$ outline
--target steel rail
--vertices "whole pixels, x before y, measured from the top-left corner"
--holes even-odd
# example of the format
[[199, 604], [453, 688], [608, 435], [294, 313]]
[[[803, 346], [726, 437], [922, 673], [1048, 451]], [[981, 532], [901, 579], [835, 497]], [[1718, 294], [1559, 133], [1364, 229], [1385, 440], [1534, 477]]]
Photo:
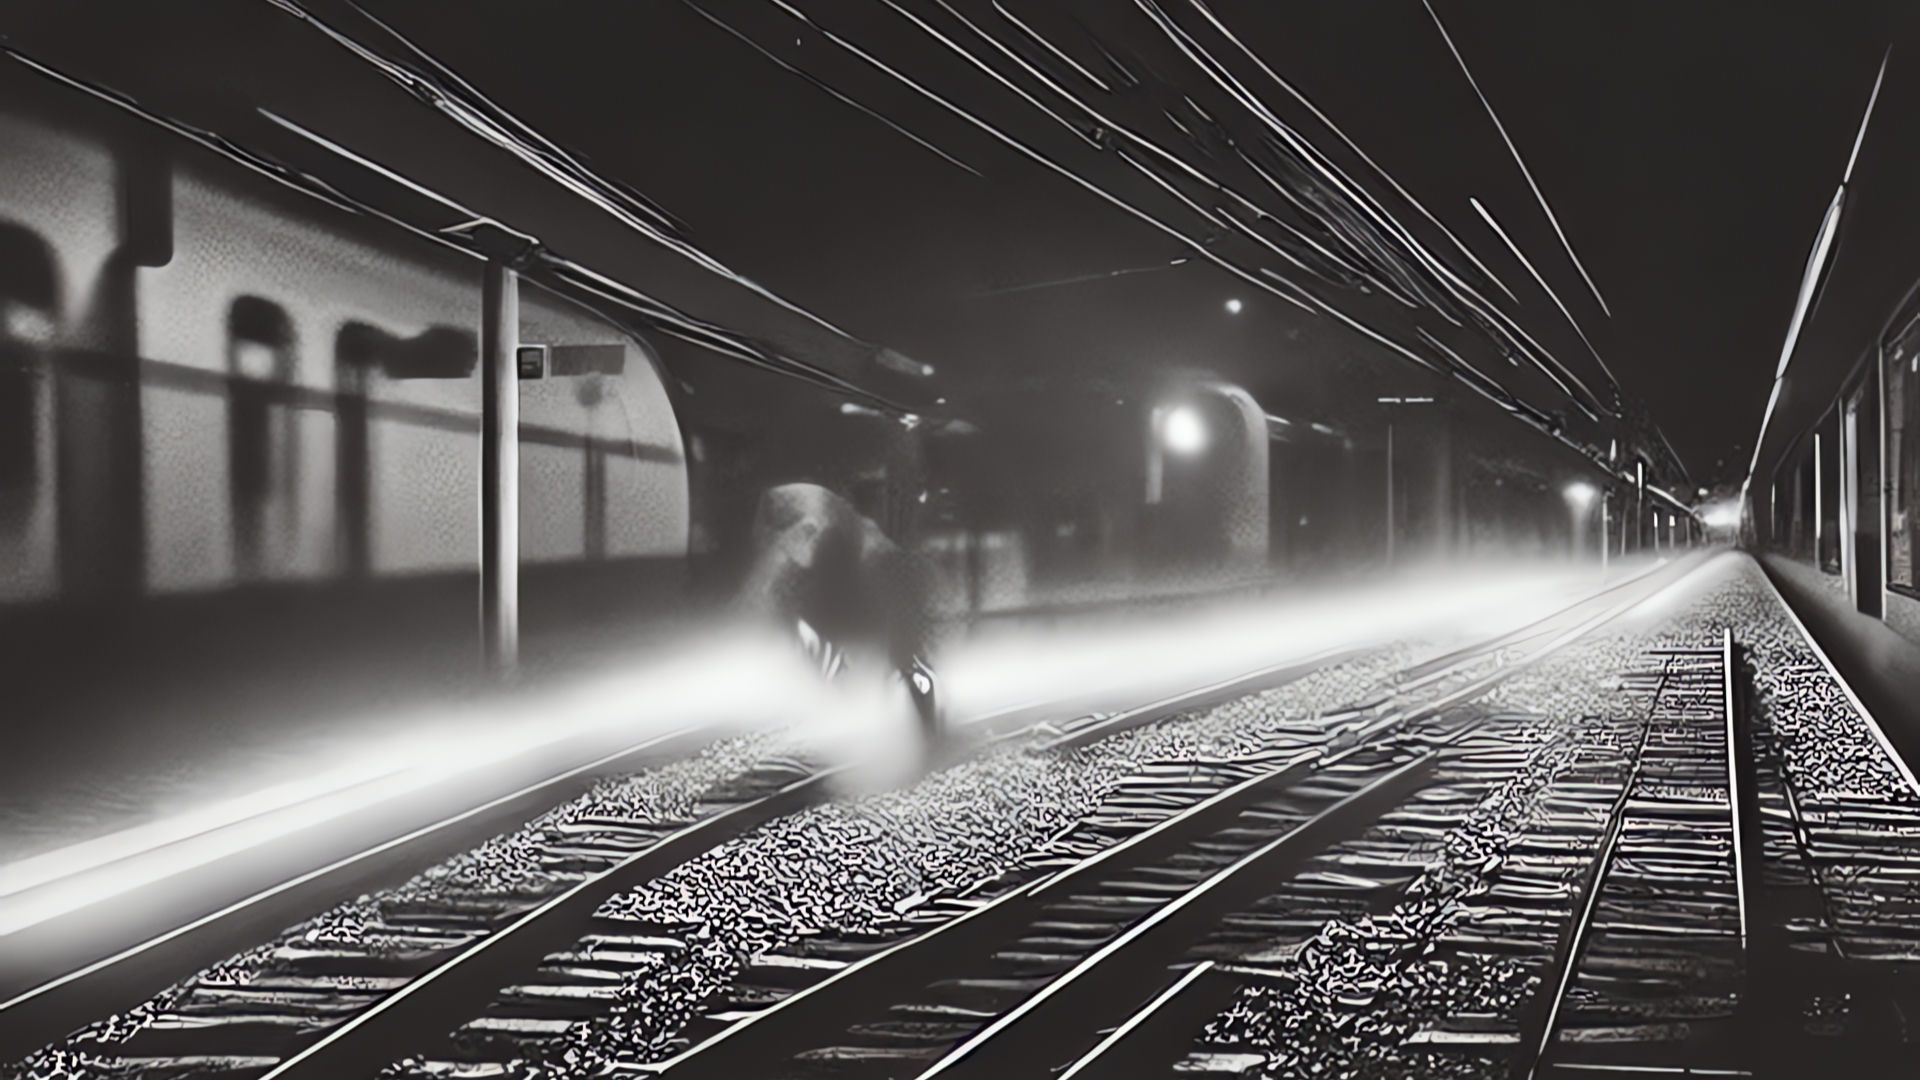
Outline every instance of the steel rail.
[[[1350, 728], [1329, 730], [1327, 743], [1221, 791], [1053, 875], [1009, 891], [968, 914], [857, 961], [823, 980], [723, 1029], [702, 1042], [666, 1060], [625, 1069], [650, 1074], [670, 1072], [747, 1075], [796, 1039], [807, 1038], [842, 1015], [844, 1002], [882, 999], [897, 980], [936, 969], [940, 956], [965, 954], [979, 947], [1016, 908], [1083, 879], [1102, 867], [1134, 857], [1147, 846], [1174, 843], [1221, 814], [1233, 814], [1251, 800], [1281, 790], [1309, 773], [1339, 764], [1361, 751], [1377, 747], [1380, 737], [1469, 700], [1680, 582], [1701, 568], [1697, 565], [1650, 592], [1633, 595], [1560, 633], [1529, 656], [1430, 702], [1397, 711]], [[1512, 634], [1502, 633], [1473, 648], [1450, 653], [1453, 670], [1460, 670], [1508, 641]], [[1615, 593], [1617, 585], [1581, 598], [1535, 625], [1577, 617], [1597, 598]], [[1438, 749], [1416, 760], [1431, 772]], [[1044, 989], [1016, 1012], [1037, 1006], [1037, 999], [1054, 992]], [[1474, 729], [1470, 724], [1443, 741], [1450, 744]], [[1653, 576], [1649, 571], [1621, 584], [1645, 583]], [[1195, 888], [1202, 896], [1214, 886], [1203, 883]], [[1261, 848], [1271, 857], [1278, 848]], [[1535, 637], [1560, 627], [1548, 626]], [[1171, 917], [1157, 913], [1148, 920]]]

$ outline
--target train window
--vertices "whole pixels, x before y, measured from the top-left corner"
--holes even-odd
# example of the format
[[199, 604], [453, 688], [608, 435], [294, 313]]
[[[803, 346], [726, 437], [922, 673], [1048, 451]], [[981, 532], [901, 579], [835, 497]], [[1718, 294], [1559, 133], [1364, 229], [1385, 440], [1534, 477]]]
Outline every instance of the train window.
[[1840, 458], [1839, 424], [1837, 414], [1830, 414], [1822, 423], [1814, 438], [1815, 520], [1816, 561], [1827, 572], [1837, 574], [1841, 572], [1840, 506], [1842, 496]]
[[291, 378], [293, 334], [290, 318], [280, 305], [256, 296], [243, 296], [236, 299], [230, 308], [228, 321], [229, 363], [233, 374], [256, 378]]
[[[19, 225], [0, 224], [0, 494], [30, 491], [38, 482], [39, 412], [40, 403], [38, 350], [52, 341], [59, 316], [59, 282], [52, 249], [43, 237]], [[9, 520], [17, 516], [11, 502], [0, 509]]]
[[291, 410], [286, 407], [286, 391], [295, 374], [294, 332], [286, 311], [277, 304], [255, 296], [242, 296], [232, 303], [228, 318], [230, 500], [236, 570], [243, 579], [258, 576], [283, 559], [293, 543], [297, 435]]
[[1916, 590], [1915, 560], [1920, 541], [1920, 449], [1920, 370], [1920, 335], [1912, 335], [1885, 353], [1884, 382], [1885, 449], [1888, 468], [1887, 549], [1887, 585], [1913, 594]]

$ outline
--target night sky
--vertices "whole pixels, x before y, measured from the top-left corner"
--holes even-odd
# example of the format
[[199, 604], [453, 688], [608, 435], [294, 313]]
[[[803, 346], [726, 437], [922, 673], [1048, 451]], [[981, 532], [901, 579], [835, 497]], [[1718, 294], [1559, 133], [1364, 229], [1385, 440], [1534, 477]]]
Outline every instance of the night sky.
[[[1425, 10], [1418, 2], [1216, 3], [1214, 11], [1470, 245], [1522, 300], [1511, 313], [1583, 377], [1593, 364], [1559, 312], [1467, 205], [1471, 195], [1488, 205], [1586, 329], [1628, 393], [1642, 398], [1700, 480], [1737, 478], [1750, 450], [1810, 243], [1845, 163], [1883, 51], [1912, 29], [1895, 3], [1444, 2], [1437, 8], [1615, 315], [1602, 316]], [[1060, 185], [881, 78], [861, 78], [810, 31], [787, 19], [780, 55], [967, 160], [987, 176], [971, 178], [776, 66], [675, 3], [571, 6], [563, 18], [529, 4], [480, 4], [456, 21], [435, 5], [383, 3], [374, 9], [537, 124], [666, 203], [700, 236], [779, 288], [810, 299], [867, 335], [940, 348], [916, 323], [974, 289], [1151, 264], [1180, 252], [1111, 209]], [[1863, 152], [1831, 283], [1800, 345], [1793, 390], [1775, 424], [1789, 431], [1802, 408], [1826, 396], [1920, 269], [1920, 232], [1907, 193], [1920, 185], [1920, 151], [1905, 134], [1920, 88], [1920, 50], [1897, 48]], [[831, 4], [812, 13], [887, 55], [928, 60], [914, 27], [877, 5]], [[1246, 291], [1211, 267], [1168, 272], [1202, 279], [1166, 288], [1168, 320], [1213, 318], [1201, 297]], [[724, 2], [708, 8], [770, 43], [783, 19], [764, 4]], [[1025, 107], [982, 81], [967, 103], [998, 119]], [[1060, 289], [1063, 319], [1086, 305]], [[727, 163], [714, 172], [692, 167], [702, 157]]]
[[[1571, 326], [1468, 203], [1484, 202], [1579, 320], [1629, 396], [1643, 399], [1699, 482], [1736, 482], [1744, 471], [1814, 232], [1841, 176], [1884, 49], [1895, 50], [1854, 181], [1830, 283], [1802, 340], [1774, 433], [1787, 436], [1812, 419], [1920, 270], [1920, 222], [1908, 193], [1920, 189], [1920, 147], [1906, 134], [1920, 93], [1920, 41], [1903, 3], [1434, 2], [1614, 315], [1602, 315], [1420, 0], [1209, 0], [1215, 15], [1449, 227], [1519, 298], [1498, 303], [1584, 381], [1602, 377]], [[1301, 321], [1289, 306], [1202, 262], [1165, 266], [1190, 252], [858, 61], [768, 0], [705, 0], [704, 8], [772, 53], [966, 164], [977, 177], [822, 91], [679, 2], [549, 4], [367, 1], [368, 9], [546, 135], [669, 209], [702, 248], [865, 340], [894, 346], [974, 381], [1006, 380], [1077, 356], [1083, 365], [1168, 358], [1242, 373], [1261, 399], [1287, 394], [1279, 328]], [[224, 86], [297, 116], [358, 110], [357, 146], [418, 174], [444, 159], [447, 185], [459, 189], [478, 140], [448, 128], [445, 147], [418, 149], [417, 126], [384, 138], [370, 111], [425, 108], [388, 88], [383, 99], [328, 73], [354, 65], [338, 50], [264, 0], [229, 0], [179, 17], [125, 12], [117, 38], [78, 49], [75, 36], [101, 24], [57, 4], [15, 36], [109, 77], [138, 61], [155, 84]], [[1008, 90], [965, 66], [884, 1], [802, 3], [794, 6], [999, 128], [1054, 149], [1074, 139]], [[1210, 90], [1134, 3], [1005, 3], [1007, 8], [1094, 68], [1096, 39], [1150, 76], [1126, 106], [1139, 118]], [[569, 245], [680, 301], [710, 300], [607, 219], [570, 205]], [[566, 200], [502, 160], [474, 189], [529, 220], [559, 214]], [[1257, 87], [1275, 110], [1387, 201], [1387, 186], [1339, 147], [1338, 138], [1268, 83]], [[993, 0], [902, 0], [903, 7], [951, 30], [955, 10], [1013, 41], [1020, 36]], [[1092, 175], [1142, 203], [1160, 195], [1101, 160]], [[1009, 295], [1008, 287], [1149, 266], [1150, 272]], [[1400, 216], [1443, 256], [1448, 243], [1400, 204]], [[314, 0], [313, 10], [359, 18], [342, 0]], [[1191, 3], [1159, 0], [1186, 24], [1199, 25]], [[1333, 328], [1315, 349], [1337, 338], [1363, 353], [1360, 335]], [[1244, 316], [1223, 315], [1228, 297], [1244, 298]], [[245, 53], [253, 68], [205, 60]], [[166, 33], [179, 49], [139, 45]]]

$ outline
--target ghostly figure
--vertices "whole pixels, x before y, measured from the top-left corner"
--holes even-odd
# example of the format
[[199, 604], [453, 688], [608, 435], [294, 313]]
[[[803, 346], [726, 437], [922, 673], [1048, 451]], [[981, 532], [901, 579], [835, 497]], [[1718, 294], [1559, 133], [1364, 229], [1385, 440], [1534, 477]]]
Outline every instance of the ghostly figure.
[[814, 484], [794, 483], [769, 489], [759, 500], [752, 531], [752, 557], [740, 600], [747, 612], [797, 634], [803, 647], [829, 679], [845, 665], [848, 647], [881, 651], [906, 685], [920, 723], [929, 736], [938, 734], [939, 722], [934, 674], [926, 659], [930, 624], [925, 583], [919, 564], [841, 496]]

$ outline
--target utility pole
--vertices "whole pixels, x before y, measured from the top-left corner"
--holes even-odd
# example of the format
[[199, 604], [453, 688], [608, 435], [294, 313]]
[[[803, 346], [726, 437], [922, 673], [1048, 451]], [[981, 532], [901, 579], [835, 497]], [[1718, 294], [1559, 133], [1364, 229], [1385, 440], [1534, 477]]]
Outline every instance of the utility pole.
[[1601, 496], [1600, 542], [1602, 578], [1607, 577], [1611, 545], [1609, 512], [1610, 494], [1604, 489]]
[[[1386, 507], [1386, 562], [1390, 568], [1395, 562], [1396, 544], [1395, 453], [1394, 408], [1406, 405], [1433, 405], [1436, 399], [1431, 396], [1382, 396], [1377, 398], [1378, 403], [1386, 408], [1385, 477]], [[1443, 490], [1438, 497], [1443, 501], [1447, 496]]]
[[1395, 563], [1395, 504], [1394, 481], [1394, 426], [1390, 418], [1386, 426], [1386, 561], [1389, 568]]
[[503, 261], [490, 260], [485, 267], [481, 335], [482, 401], [481, 446], [481, 634], [485, 663], [490, 674], [510, 678], [517, 666], [519, 637], [518, 604], [518, 377], [515, 364], [519, 330], [518, 278], [516, 272]]

